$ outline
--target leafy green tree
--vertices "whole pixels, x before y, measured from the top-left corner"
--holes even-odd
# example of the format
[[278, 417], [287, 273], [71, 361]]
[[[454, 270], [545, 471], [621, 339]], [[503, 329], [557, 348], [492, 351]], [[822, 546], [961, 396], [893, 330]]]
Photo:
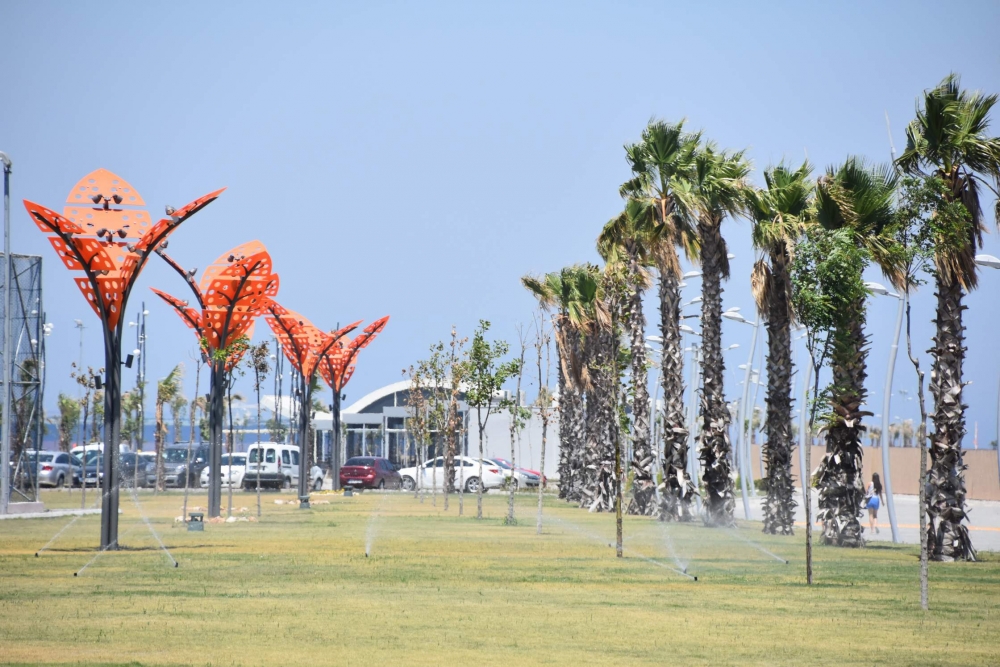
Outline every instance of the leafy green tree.
[[60, 392], [58, 396], [57, 402], [59, 413], [59, 419], [57, 428], [59, 441], [59, 450], [68, 452], [71, 449], [74, 432], [79, 423], [81, 412], [81, 405], [79, 401]]
[[[925, 91], [915, 119], [907, 126], [907, 145], [896, 165], [911, 175], [931, 177], [939, 182], [935, 215], [928, 220], [934, 249], [933, 268], [937, 299], [930, 391], [934, 400], [933, 415], [934, 431], [930, 436], [931, 471], [929, 477], [930, 550], [935, 560], [972, 560], [976, 557], [967, 528], [962, 523], [966, 517], [964, 468], [961, 443], [965, 432], [965, 406], [962, 399], [964, 350], [963, 296], [977, 286], [978, 276], [974, 253], [982, 244], [984, 221], [979, 192], [984, 187], [1000, 195], [1000, 137], [989, 137], [989, 115], [997, 101], [997, 96], [962, 90], [958, 75], [951, 74], [933, 89]], [[994, 203], [994, 220], [1000, 224], [1000, 196]]]
[[[179, 391], [179, 381], [182, 374], [183, 365], [179, 364], [170, 371], [167, 376], [157, 382], [157, 391], [155, 403], [155, 424], [154, 437], [156, 481], [156, 491], [164, 491], [164, 470], [163, 451], [167, 430], [164, 418], [164, 406], [170, 403], [175, 397]], [[190, 474], [187, 469], [185, 474]]]
[[516, 360], [506, 362], [500, 361], [509, 353], [509, 345], [504, 341], [500, 340], [490, 343], [485, 336], [490, 327], [490, 322], [481, 319], [479, 325], [474, 334], [463, 374], [468, 386], [466, 392], [466, 402], [476, 410], [479, 440], [479, 457], [478, 476], [475, 482], [477, 497], [477, 519], [482, 519], [482, 500], [483, 486], [482, 482], [483, 452], [485, 429], [490, 415], [497, 410], [508, 409], [512, 399], [504, 397], [499, 398], [502, 387], [508, 380], [519, 372], [519, 365]]
[[865, 386], [867, 353], [867, 338], [864, 332], [868, 291], [862, 276], [865, 267], [873, 260], [894, 285], [901, 287], [902, 274], [898, 265], [899, 250], [894, 241], [895, 200], [898, 178], [888, 166], [869, 166], [860, 158], [850, 157], [841, 165], [829, 168], [817, 182], [815, 213], [817, 223], [832, 234], [821, 237], [817, 273], [821, 294], [832, 318], [830, 363], [832, 375], [829, 397], [830, 412], [825, 415], [827, 452], [819, 467], [819, 517], [823, 524], [823, 542], [855, 548], [864, 544], [859, 520], [864, 492], [862, 479], [863, 417], [873, 414], [862, 409], [867, 397]]
[[753, 223], [752, 238], [755, 246], [762, 251], [763, 257], [755, 263], [751, 283], [759, 316], [765, 319], [768, 333], [766, 443], [763, 449], [766, 472], [767, 496], [763, 504], [764, 514], [763, 530], [767, 533], [789, 535], [793, 534], [795, 501], [791, 474], [793, 442], [792, 423], [792, 377], [793, 371], [791, 329], [794, 313], [789, 267], [795, 245], [801, 234], [812, 205], [813, 186], [809, 179], [811, 169], [808, 163], [804, 163], [796, 170], [781, 164], [764, 171], [766, 189], [747, 189], [747, 210]]

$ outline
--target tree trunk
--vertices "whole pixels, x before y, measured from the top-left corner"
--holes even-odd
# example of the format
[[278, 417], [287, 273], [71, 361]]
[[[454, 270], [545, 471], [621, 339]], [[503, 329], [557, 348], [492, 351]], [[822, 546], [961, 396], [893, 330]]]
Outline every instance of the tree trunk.
[[[590, 511], [613, 511], [616, 491], [614, 436], [617, 430], [618, 407], [614, 398], [612, 371], [612, 356], [615, 352], [614, 337], [609, 330], [601, 329], [593, 334], [595, 349], [591, 374], [594, 389], [591, 393], [594, 405], [592, 424], [588, 436], [588, 456], [589, 492], [585, 500]], [[591, 402], [588, 397], [588, 409]]]
[[573, 459], [580, 454], [579, 443], [574, 440], [573, 428], [578, 417], [575, 413], [577, 406], [575, 392], [570, 391], [571, 381], [566, 377], [570, 362], [563, 350], [569, 348], [570, 326], [564, 315], [557, 321], [555, 335], [560, 338], [563, 344], [557, 346], [558, 387], [559, 397], [558, 411], [559, 419], [559, 440], [560, 444], [558, 468], [558, 498], [572, 501], [579, 500], [573, 497], [573, 489], [574, 483], [572, 469]]
[[963, 457], [961, 446], [965, 430], [965, 410], [967, 406], [962, 403], [964, 347], [963, 303], [963, 288], [945, 272], [939, 271], [937, 287], [936, 333], [932, 350], [933, 364], [929, 386], [934, 402], [933, 422], [934, 426], [930, 444], [929, 496], [927, 500], [929, 549], [931, 559], [940, 561], [977, 560], [967, 528], [961, 523], [966, 517], [966, 494]]
[[582, 340], [585, 355], [584, 359], [589, 369], [591, 382], [586, 394], [585, 417], [585, 435], [581, 459], [582, 463], [580, 479], [580, 496], [579, 501], [583, 507], [589, 507], [597, 496], [597, 482], [601, 451], [602, 435], [602, 404], [604, 400], [605, 387], [604, 376], [600, 367], [605, 357], [600, 351], [600, 331], [590, 331]]
[[711, 525], [734, 526], [735, 499], [731, 474], [731, 447], [728, 430], [730, 416], [724, 394], [724, 362], [721, 349], [722, 277], [728, 277], [727, 247], [720, 233], [721, 217], [703, 217], [698, 224], [702, 247], [701, 251], [703, 296], [702, 308], [703, 374], [703, 386], [700, 417], [702, 425], [700, 455], [704, 470], [706, 522]]
[[783, 241], [772, 249], [769, 293], [770, 297], [767, 317], [768, 345], [767, 371], [768, 375], [766, 441], [763, 451], [764, 462], [766, 466], [767, 496], [763, 503], [764, 517], [763, 531], [772, 534], [792, 535], [794, 528], [794, 488], [792, 480], [792, 374], [793, 368], [788, 296], [790, 291], [787, 267], [788, 256]]
[[831, 402], [833, 411], [826, 438], [827, 452], [819, 467], [819, 518], [823, 525], [823, 544], [851, 547], [864, 546], [862, 529], [858, 518], [861, 514], [864, 491], [862, 476], [862, 419], [865, 414], [861, 409], [867, 395], [864, 385], [866, 374], [867, 341], [863, 331], [865, 319], [864, 307], [862, 303], [850, 317], [846, 316], [847, 324], [836, 330], [831, 360], [833, 383]]
[[161, 492], [165, 490], [164, 483], [164, 471], [163, 448], [164, 444], [163, 403], [158, 399], [155, 405], [155, 428], [154, 432], [155, 462], [156, 475], [155, 488], [156, 492]]
[[642, 306], [641, 270], [636, 256], [631, 252], [624, 318], [629, 331], [631, 358], [632, 417], [633, 418], [632, 497], [627, 509], [629, 514], [650, 516], [658, 514], [659, 509], [656, 502], [656, 482], [654, 474], [655, 457], [650, 442], [650, 402], [646, 364], [645, 335], [646, 322]]
[[683, 347], [679, 328], [681, 295], [679, 285], [680, 280], [674, 271], [660, 266], [659, 288], [662, 348], [661, 377], [664, 400], [663, 429], [663, 442], [664, 454], [660, 517], [665, 520], [688, 521], [692, 518], [690, 504], [697, 491], [692, 483], [688, 471], [688, 431], [683, 396], [684, 392], [683, 369]]

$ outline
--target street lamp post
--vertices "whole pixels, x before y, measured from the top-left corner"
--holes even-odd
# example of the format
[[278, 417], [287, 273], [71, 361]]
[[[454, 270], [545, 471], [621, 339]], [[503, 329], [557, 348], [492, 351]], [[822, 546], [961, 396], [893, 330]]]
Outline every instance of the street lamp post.
[[3, 166], [4, 182], [4, 265], [5, 269], [4, 286], [3, 349], [3, 399], [2, 426], [0, 426], [0, 468], [0, 514], [7, 514], [10, 496], [10, 423], [11, 373], [10, 357], [11, 353], [11, 294], [12, 272], [10, 239], [9, 188], [10, 175], [12, 171], [12, 162], [5, 153], [0, 152], [0, 162]]
[[891, 477], [891, 466], [888, 433], [889, 417], [894, 370], [905, 307], [905, 297], [894, 293], [878, 283], [866, 282], [866, 286], [874, 294], [893, 297], [899, 300], [893, 341], [891, 345], [884, 390], [882, 416], [882, 429], [880, 435], [880, 441], [887, 508], [893, 543], [899, 543], [898, 529], [893, 496]]
[[746, 465], [745, 432], [746, 407], [749, 399], [749, 387], [753, 362], [759, 330], [759, 321], [754, 323], [747, 320], [740, 314], [738, 308], [727, 310], [722, 316], [738, 322], [754, 325], [748, 360], [745, 371], [743, 386], [743, 393], [740, 404], [739, 415], [739, 434], [738, 445], [740, 457], [739, 463], [741, 495], [746, 519], [750, 520], [751, 516], [748, 498], [747, 481], [747, 470], [750, 466]]
[[[975, 257], [976, 264], [983, 267], [996, 269], [1000, 269], [1000, 258], [986, 254], [980, 254]], [[998, 477], [1000, 477], [1000, 385], [998, 385], [997, 412], [996, 418], [997, 430], [997, 449]]]

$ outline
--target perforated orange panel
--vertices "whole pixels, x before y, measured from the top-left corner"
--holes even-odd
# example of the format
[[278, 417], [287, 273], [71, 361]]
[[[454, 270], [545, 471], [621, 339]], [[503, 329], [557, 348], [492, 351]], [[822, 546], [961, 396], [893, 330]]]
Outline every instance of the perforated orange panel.
[[144, 206], [145, 202], [136, 190], [126, 180], [107, 170], [102, 168], [96, 170], [85, 176], [73, 187], [67, 198], [67, 203], [80, 205], [93, 204], [90, 198], [98, 193], [109, 197], [117, 193], [123, 198], [122, 205]]

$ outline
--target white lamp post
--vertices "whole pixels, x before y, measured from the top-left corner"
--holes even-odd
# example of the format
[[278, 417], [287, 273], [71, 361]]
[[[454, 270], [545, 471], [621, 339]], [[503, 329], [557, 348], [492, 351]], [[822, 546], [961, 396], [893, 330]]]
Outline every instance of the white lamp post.
[[[1000, 269], [1000, 258], [986, 254], [980, 254], [975, 257], [976, 264], [987, 268]], [[997, 449], [998, 473], [1000, 473], [1000, 387], [998, 387], [997, 412]]]
[[747, 520], [751, 519], [746, 478], [749, 467], [746, 463], [745, 434], [746, 407], [749, 399], [749, 388], [753, 357], [755, 352], [759, 329], [759, 322], [755, 323], [748, 321], [739, 313], [739, 308], [735, 307], [723, 312], [722, 316], [733, 321], [749, 324], [754, 326], [750, 347], [749, 359], [746, 365], [743, 392], [740, 404], [738, 420], [739, 424], [739, 432], [738, 443], [741, 493], [745, 516]]
[[891, 481], [891, 469], [888, 433], [888, 417], [890, 410], [893, 377], [905, 305], [905, 298], [889, 290], [883, 285], [873, 282], [866, 282], [865, 286], [874, 294], [896, 298], [899, 302], [893, 341], [891, 345], [884, 391], [882, 417], [882, 430], [880, 436], [880, 440], [887, 506], [893, 542], [899, 543], [898, 530]]

